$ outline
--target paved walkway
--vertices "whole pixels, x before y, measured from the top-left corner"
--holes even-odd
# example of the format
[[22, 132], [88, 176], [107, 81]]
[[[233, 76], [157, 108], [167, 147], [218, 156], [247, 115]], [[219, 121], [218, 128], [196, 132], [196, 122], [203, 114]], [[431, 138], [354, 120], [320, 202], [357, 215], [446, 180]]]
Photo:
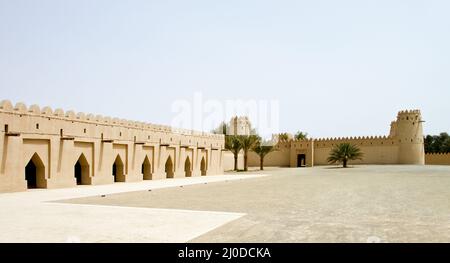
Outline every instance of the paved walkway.
[[87, 197], [92, 197], [106, 195], [105, 199], [112, 194], [141, 191], [151, 194], [148, 190], [152, 190], [171, 187], [178, 189], [182, 186], [239, 180], [248, 178], [261, 177], [262, 175], [235, 174], [231, 175], [210, 176], [140, 182], [136, 183], [120, 183], [98, 186], [79, 186], [75, 188], [57, 189], [37, 189], [24, 192], [0, 194], [0, 242], [185, 242], [243, 216], [245, 213], [202, 211], [176, 209], [144, 208], [82, 204], [61, 203], [60, 200]]

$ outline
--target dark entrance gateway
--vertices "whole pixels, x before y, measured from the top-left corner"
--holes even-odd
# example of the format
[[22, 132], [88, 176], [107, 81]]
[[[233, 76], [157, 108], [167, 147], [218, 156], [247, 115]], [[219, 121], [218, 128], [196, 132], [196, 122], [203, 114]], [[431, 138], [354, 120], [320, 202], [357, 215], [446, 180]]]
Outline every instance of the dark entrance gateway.
[[39, 188], [44, 188], [46, 187], [45, 182], [45, 168], [44, 164], [39, 156], [38, 156], [36, 152], [32, 157], [28, 163], [25, 168], [25, 179], [27, 182], [27, 187], [28, 189]]
[[298, 154], [297, 157], [297, 167], [306, 167], [306, 155], [304, 154]]
[[112, 174], [114, 177], [114, 182], [125, 182], [124, 167], [123, 161], [122, 160], [118, 154], [112, 166]]
[[76, 180], [77, 185], [86, 185], [90, 184], [89, 171], [89, 164], [84, 154], [81, 154], [79, 158], [74, 166], [74, 173]]

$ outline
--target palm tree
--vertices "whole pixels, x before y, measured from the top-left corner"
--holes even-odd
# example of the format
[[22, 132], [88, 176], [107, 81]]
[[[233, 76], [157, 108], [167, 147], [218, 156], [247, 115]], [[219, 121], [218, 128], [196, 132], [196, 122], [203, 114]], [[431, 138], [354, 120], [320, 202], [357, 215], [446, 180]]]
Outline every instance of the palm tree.
[[256, 135], [240, 135], [239, 138], [240, 143], [244, 152], [244, 171], [248, 171], [248, 151], [253, 148], [255, 144], [256, 144], [260, 141], [260, 137]]
[[274, 150], [274, 147], [270, 145], [261, 145], [261, 143], [259, 143], [252, 149], [260, 158], [260, 170], [264, 170], [264, 158], [266, 155]]
[[233, 135], [226, 135], [225, 138], [225, 148], [233, 153], [234, 157], [234, 170], [237, 171], [238, 169], [238, 155], [242, 148], [242, 146], [238, 137]]
[[361, 160], [363, 156], [363, 154], [360, 149], [360, 148], [355, 145], [353, 145], [349, 143], [342, 143], [337, 145], [331, 150], [330, 155], [327, 159], [328, 163], [343, 163], [343, 167], [346, 168], [349, 160], [357, 160], [357, 159]]
[[287, 142], [289, 139], [289, 135], [286, 133], [280, 133], [278, 136], [278, 140], [281, 142]]
[[299, 131], [295, 134], [294, 138], [297, 140], [303, 140], [307, 139], [308, 133], [300, 131]]

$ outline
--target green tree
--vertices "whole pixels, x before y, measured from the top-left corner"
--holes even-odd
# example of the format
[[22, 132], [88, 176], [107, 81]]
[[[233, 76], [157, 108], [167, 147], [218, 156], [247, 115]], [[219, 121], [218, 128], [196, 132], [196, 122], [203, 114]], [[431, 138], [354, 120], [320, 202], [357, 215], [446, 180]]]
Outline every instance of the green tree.
[[244, 153], [244, 171], [248, 171], [248, 152], [260, 141], [260, 137], [256, 135], [240, 135], [239, 138], [240, 143], [243, 151]]
[[289, 140], [289, 135], [286, 133], [280, 133], [278, 136], [278, 140], [282, 142], [285, 142]]
[[261, 143], [257, 143], [253, 148], [252, 150], [259, 156], [260, 160], [260, 170], [264, 170], [264, 159], [267, 154], [273, 151], [274, 151], [274, 147], [270, 145], [262, 145]]
[[333, 147], [327, 160], [329, 164], [330, 163], [342, 163], [344, 168], [346, 168], [349, 160], [353, 160], [362, 159], [363, 155], [363, 154], [358, 146], [348, 143], [342, 143]]
[[426, 135], [424, 139], [424, 143], [425, 153], [433, 153], [435, 152], [433, 147], [434, 137], [435, 136], [430, 135]]
[[307, 139], [308, 133], [302, 132], [303, 131], [299, 131], [295, 134], [294, 138], [297, 140], [303, 140]]
[[428, 135], [424, 138], [424, 142], [425, 152], [428, 153], [449, 153], [450, 151], [450, 137], [448, 133], [444, 132], [443, 132], [438, 135]]
[[211, 131], [211, 133], [218, 134], [222, 134], [226, 135], [227, 133], [228, 128], [229, 130], [229, 125], [227, 123], [223, 122], [219, 125], [219, 126]]
[[239, 136], [230, 135], [226, 135], [225, 138], [225, 148], [233, 153], [234, 157], [234, 170], [237, 171], [238, 169], [238, 155], [242, 148], [241, 142], [238, 137]]
[[445, 134], [447, 135], [445, 139], [443, 141], [441, 148], [441, 152], [445, 153], [449, 153], [450, 151], [450, 137], [446, 132]]

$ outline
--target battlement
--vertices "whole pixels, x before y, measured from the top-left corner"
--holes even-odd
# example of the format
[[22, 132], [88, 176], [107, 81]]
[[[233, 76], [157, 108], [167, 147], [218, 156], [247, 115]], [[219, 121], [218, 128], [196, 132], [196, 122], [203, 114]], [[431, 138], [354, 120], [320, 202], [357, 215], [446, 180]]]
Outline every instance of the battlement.
[[398, 115], [411, 114], [419, 114], [421, 113], [420, 110], [416, 109], [412, 110], [402, 110], [398, 112]]
[[388, 136], [359, 136], [357, 137], [340, 137], [324, 138], [320, 138], [316, 139], [316, 141], [321, 142], [329, 142], [340, 141], [359, 140], [387, 140], [392, 139]]
[[426, 155], [433, 156], [448, 156], [450, 159], [450, 152], [448, 153], [438, 152], [440, 153], [426, 153]]
[[291, 140], [294, 142], [312, 142], [315, 140], [313, 138], [301, 139], [295, 139], [295, 138]]
[[71, 110], [68, 111], [58, 108], [54, 110], [48, 106], [42, 107], [42, 108], [35, 104], [28, 107], [24, 103], [18, 102], [14, 107], [9, 100], [4, 100], [0, 102], [0, 112], [22, 115], [39, 116], [47, 118], [61, 119], [70, 121], [74, 121], [104, 125], [119, 126], [138, 129], [167, 133], [172, 133], [184, 135], [188, 135], [205, 137], [218, 139], [222, 139], [223, 135], [204, 132], [171, 127], [166, 125], [160, 125], [111, 117], [80, 112], [77, 113]]
[[239, 121], [249, 121], [249, 118], [246, 116], [237, 116], [233, 117], [235, 118]]
[[399, 111], [397, 115], [397, 121], [400, 120], [420, 120], [421, 116], [421, 114], [420, 110], [401, 110], [403, 111]]

